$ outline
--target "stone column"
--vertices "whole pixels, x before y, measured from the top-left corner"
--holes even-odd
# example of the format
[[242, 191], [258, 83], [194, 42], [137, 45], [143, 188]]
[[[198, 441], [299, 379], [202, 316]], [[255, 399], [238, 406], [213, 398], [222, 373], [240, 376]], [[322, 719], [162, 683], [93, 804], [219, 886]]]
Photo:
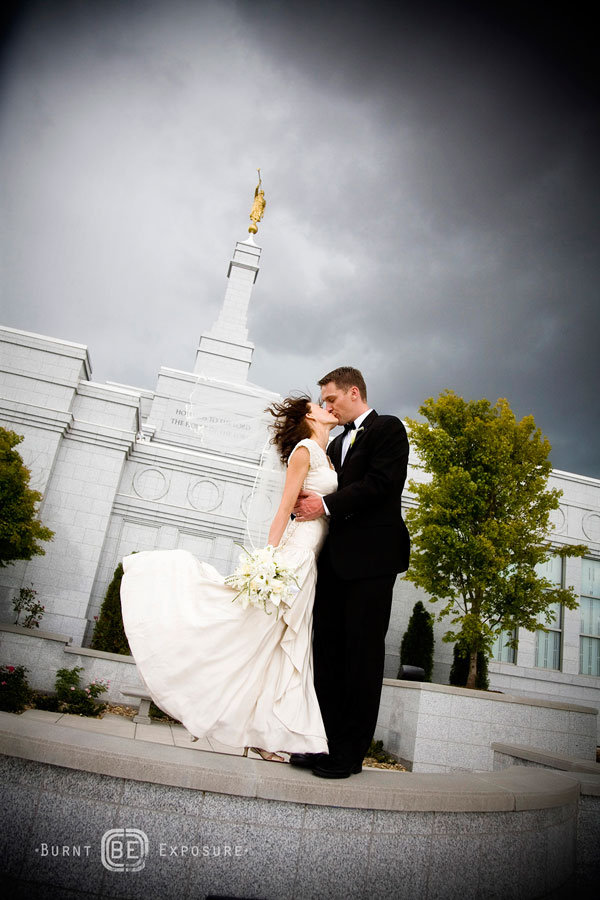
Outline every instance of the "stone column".
[[42, 521], [55, 532], [54, 540], [45, 545], [46, 555], [34, 558], [27, 564], [23, 583], [32, 583], [38, 594], [38, 601], [46, 607], [43, 624], [46, 629], [72, 637], [74, 644], [81, 644], [86, 630], [88, 605], [122, 470], [139, 428], [139, 400], [135, 394], [89, 382], [81, 382], [73, 406], [73, 419], [61, 440], [51, 477], [46, 487], [42, 512]]

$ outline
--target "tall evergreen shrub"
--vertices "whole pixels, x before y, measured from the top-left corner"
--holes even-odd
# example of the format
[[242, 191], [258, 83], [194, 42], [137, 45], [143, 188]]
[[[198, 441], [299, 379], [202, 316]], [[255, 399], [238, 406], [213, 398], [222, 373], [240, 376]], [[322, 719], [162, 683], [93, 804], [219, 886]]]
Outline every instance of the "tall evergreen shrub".
[[[450, 672], [449, 681], [450, 685], [455, 686], [465, 687], [468, 679], [470, 664], [470, 654], [468, 649], [462, 647], [458, 642], [454, 644], [453, 653], [453, 664]], [[482, 690], [489, 690], [488, 665], [488, 661], [487, 657], [483, 651], [479, 651], [477, 655], [477, 674], [476, 678], [475, 689]]]
[[120, 588], [123, 575], [123, 566], [120, 562], [114, 573], [113, 579], [109, 585], [95, 626], [90, 648], [124, 655], [131, 655], [131, 651], [128, 643], [123, 624], [120, 597]]
[[424, 671], [424, 678], [425, 682], [431, 682], [433, 663], [434, 637], [433, 632], [433, 617], [425, 608], [422, 602], [418, 601], [414, 606], [413, 611], [408, 623], [407, 629], [403, 636], [400, 649], [400, 665], [409, 665], [421, 667]]

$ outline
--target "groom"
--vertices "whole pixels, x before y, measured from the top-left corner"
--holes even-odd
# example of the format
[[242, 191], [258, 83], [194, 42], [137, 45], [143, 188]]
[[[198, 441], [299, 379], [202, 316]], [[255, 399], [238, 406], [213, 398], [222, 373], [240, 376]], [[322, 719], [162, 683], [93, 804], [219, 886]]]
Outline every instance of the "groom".
[[409, 447], [405, 427], [396, 416], [379, 415], [368, 406], [366, 386], [361, 372], [351, 367], [339, 367], [320, 379], [322, 405], [336, 416], [345, 429], [327, 448], [338, 475], [338, 491], [322, 498], [311, 492], [301, 492], [294, 511], [299, 521], [307, 521], [325, 515], [329, 517], [329, 534], [319, 556], [315, 602], [313, 643], [315, 687], [329, 743], [329, 754], [291, 754], [291, 764], [312, 768], [313, 774], [327, 778], [346, 778], [361, 771], [363, 759], [375, 732], [383, 678], [386, 634], [391, 611], [392, 595], [396, 574], [408, 568], [410, 540], [401, 512], [401, 496], [406, 477]]

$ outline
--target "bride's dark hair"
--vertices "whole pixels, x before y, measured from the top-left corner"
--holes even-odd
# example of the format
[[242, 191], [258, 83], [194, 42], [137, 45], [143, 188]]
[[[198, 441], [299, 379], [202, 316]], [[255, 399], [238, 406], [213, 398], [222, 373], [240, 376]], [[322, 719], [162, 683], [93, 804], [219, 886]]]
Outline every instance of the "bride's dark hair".
[[281, 460], [285, 465], [294, 447], [299, 441], [311, 437], [312, 432], [305, 417], [310, 410], [311, 399], [306, 395], [285, 398], [281, 403], [274, 403], [264, 411], [271, 413], [275, 420], [272, 429], [274, 433], [271, 442], [277, 447]]

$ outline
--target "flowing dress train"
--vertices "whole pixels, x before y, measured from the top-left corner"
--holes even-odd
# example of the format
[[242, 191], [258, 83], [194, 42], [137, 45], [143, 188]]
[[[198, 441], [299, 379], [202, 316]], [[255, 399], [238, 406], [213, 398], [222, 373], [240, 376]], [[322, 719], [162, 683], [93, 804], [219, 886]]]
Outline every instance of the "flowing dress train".
[[[257, 746], [270, 751], [327, 752], [327, 741], [313, 682], [312, 645], [312, 615], [316, 578], [316, 558], [326, 536], [327, 522], [324, 517], [308, 522], [289, 522], [279, 546], [284, 563], [292, 568], [299, 588], [290, 606], [278, 618], [250, 605], [244, 610], [238, 601], [232, 602], [237, 593], [213, 567], [183, 550], [141, 552], [125, 557], [121, 594], [124, 627], [137, 667], [155, 703], [180, 722], [196, 737], [212, 738], [231, 747]], [[320, 445], [308, 438], [294, 447], [306, 446], [310, 454], [310, 464], [304, 487], [324, 495], [336, 489], [337, 477]]]

